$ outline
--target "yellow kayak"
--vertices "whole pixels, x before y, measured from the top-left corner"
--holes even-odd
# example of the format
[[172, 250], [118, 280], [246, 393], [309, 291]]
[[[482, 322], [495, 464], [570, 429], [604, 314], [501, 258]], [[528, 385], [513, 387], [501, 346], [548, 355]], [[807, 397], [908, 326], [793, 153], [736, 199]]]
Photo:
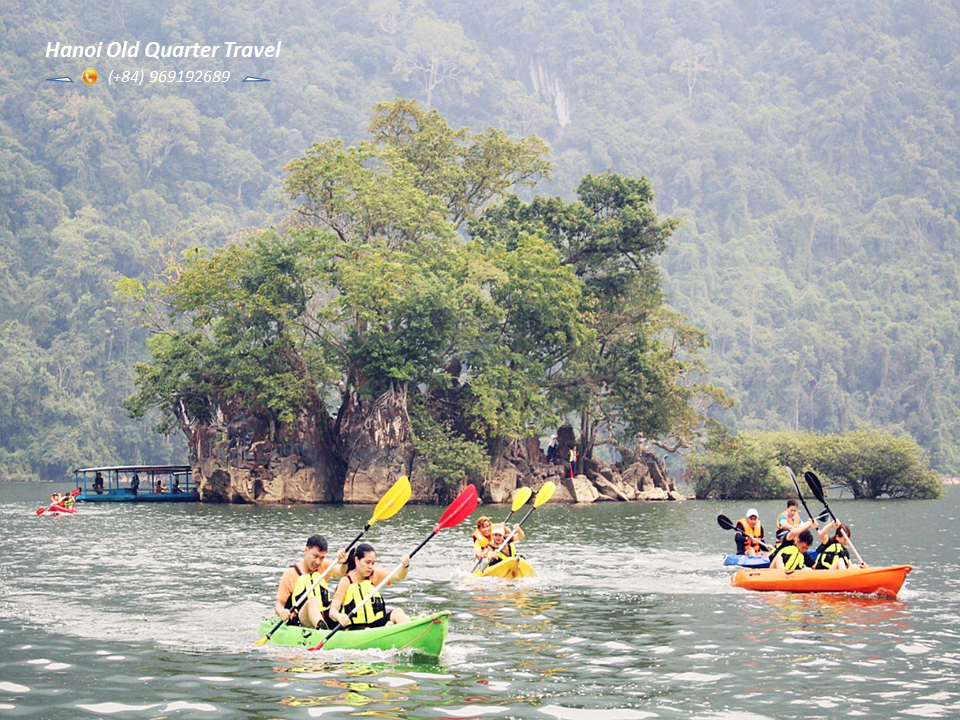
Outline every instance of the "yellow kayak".
[[497, 577], [509, 579], [514, 579], [534, 576], [535, 572], [531, 565], [523, 558], [518, 556], [504, 560], [488, 567], [482, 571], [478, 570], [473, 574], [482, 577]]

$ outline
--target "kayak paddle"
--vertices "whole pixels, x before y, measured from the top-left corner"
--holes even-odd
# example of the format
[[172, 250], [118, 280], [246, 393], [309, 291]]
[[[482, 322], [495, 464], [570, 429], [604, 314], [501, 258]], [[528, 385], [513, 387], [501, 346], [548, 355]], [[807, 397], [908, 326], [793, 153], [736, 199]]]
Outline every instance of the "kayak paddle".
[[[547, 481], [541, 488], [534, 499], [533, 505], [521, 520], [505, 539], [503, 543], [496, 549], [495, 553], [498, 554], [503, 548], [507, 546], [516, 533], [517, 530], [536, 508], [548, 501], [554, 495], [557, 486], [551, 481]], [[475, 568], [474, 575], [483, 572]], [[489, 559], [483, 568], [484, 569], [489, 566]]]
[[[826, 502], [822, 485], [817, 475], [810, 470], [805, 473], [805, 479], [811, 491], [817, 499], [824, 507], [834, 522], [839, 523], [836, 517], [830, 509]], [[840, 531], [846, 538], [846, 539], [861, 565], [865, 564], [860, 554], [857, 550], [849, 536], [841, 530]]]
[[[52, 504], [47, 507], [40, 508], [35, 512], [38, 516], [43, 514], [47, 510], [52, 508], [56, 505]], [[81, 491], [79, 486], [72, 491], [68, 495], [68, 497], [75, 497], [79, 495]]]
[[[459, 524], [475, 510], [479, 502], [476, 486], [468, 484], [465, 488], [444, 512], [430, 533], [409, 555], [410, 560], [442, 529], [453, 527]], [[353, 615], [372, 600], [383, 586], [387, 584], [404, 566], [402, 562], [379, 583], [374, 590], [353, 609], [350, 614]], [[308, 650], [313, 651], [322, 649], [326, 642], [344, 627], [339, 622], [321, 642]]]
[[785, 466], [788, 473], [795, 487], [798, 497], [804, 508], [809, 518], [814, 519], [816, 516], [811, 512], [804, 499], [802, 494], [794, 472], [789, 466]]
[[[388, 519], [397, 513], [407, 502], [411, 495], [411, 487], [407, 476], [401, 476], [384, 495], [376, 506], [370, 519], [365, 525], [363, 529], [353, 540], [345, 550], [349, 551], [356, 544], [370, 527], [378, 521]], [[306, 591], [292, 608], [291, 614], [296, 613], [305, 602], [318, 584], [330, 574], [337, 563], [332, 563]], [[253, 644], [258, 645], [264, 645], [270, 638], [286, 621], [281, 620], [264, 636]]]
[[[532, 495], [532, 490], [528, 487], [521, 487], [515, 493], [512, 504], [512, 509], [504, 521], [504, 525], [509, 521], [513, 514], [526, 504]], [[480, 557], [471, 572], [476, 572], [484, 558]]]
[[[720, 527], [726, 530], [734, 530], [737, 534], [746, 535], [742, 531], [738, 530], [735, 524], [726, 516], [721, 514], [717, 516], [717, 521]], [[767, 550], [772, 550], [773, 547], [764, 541], [757, 538], [753, 538]]]

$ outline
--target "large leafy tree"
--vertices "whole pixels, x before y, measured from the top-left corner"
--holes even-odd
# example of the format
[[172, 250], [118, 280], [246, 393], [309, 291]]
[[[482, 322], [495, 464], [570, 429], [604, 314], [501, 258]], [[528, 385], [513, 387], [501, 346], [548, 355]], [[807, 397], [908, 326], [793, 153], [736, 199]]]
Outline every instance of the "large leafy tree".
[[569, 203], [555, 197], [537, 197], [528, 203], [515, 197], [485, 213], [471, 228], [480, 236], [511, 243], [524, 228], [535, 228], [559, 251], [563, 265], [570, 268], [581, 281], [585, 296], [580, 315], [591, 340], [580, 344], [553, 369], [549, 384], [558, 408], [576, 413], [580, 418], [582, 454], [590, 457], [598, 440], [632, 452], [638, 438], [652, 440], [673, 449], [688, 445], [710, 402], [727, 403], [724, 392], [697, 380], [704, 368], [697, 353], [707, 345], [704, 334], [664, 307], [656, 259], [680, 221], [657, 217], [651, 183], [645, 178], [632, 178], [613, 173], [584, 177], [577, 190], [579, 200]]

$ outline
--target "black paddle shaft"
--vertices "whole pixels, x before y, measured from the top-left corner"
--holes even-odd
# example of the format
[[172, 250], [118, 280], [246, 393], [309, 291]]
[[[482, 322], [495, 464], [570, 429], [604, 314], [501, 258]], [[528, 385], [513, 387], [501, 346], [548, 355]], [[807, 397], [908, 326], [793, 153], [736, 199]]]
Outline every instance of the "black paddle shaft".
[[815, 517], [810, 510], [805, 501], [799, 487], [795, 474], [789, 466], [786, 468], [795, 487], [798, 497], [811, 520], [815, 520]]

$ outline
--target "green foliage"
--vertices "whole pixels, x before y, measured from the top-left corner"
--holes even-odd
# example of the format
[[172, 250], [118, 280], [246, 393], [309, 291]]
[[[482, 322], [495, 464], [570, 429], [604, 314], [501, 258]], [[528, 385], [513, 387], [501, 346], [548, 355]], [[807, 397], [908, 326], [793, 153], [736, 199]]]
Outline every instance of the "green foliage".
[[461, 482], [464, 478], [482, 478], [490, 465], [488, 453], [483, 446], [460, 435], [444, 424], [433, 419], [421, 404], [414, 404], [410, 413], [414, 435], [413, 442], [419, 458], [423, 462], [422, 469], [428, 479], [454, 486]]
[[[670, 307], [711, 339], [699, 352], [712, 368], [714, 384], [729, 389], [739, 404], [715, 416], [739, 430], [846, 431], [867, 424], [915, 436], [940, 471], [960, 471], [960, 386], [955, 375], [960, 319], [956, 290], [960, 178], [955, 39], [960, 19], [950, 4], [901, 3], [892, 14], [872, 4], [835, 3], [818, 7], [815, 22], [807, 7], [789, 3], [555, 3], [347, 2], [330, 14], [293, 2], [204, 14], [185, 2], [101, 4], [77, 13], [62, 0], [40, 0], [4, 8], [4, 99], [0, 135], [0, 323], [26, 328], [21, 349], [57, 381], [38, 392], [94, 415], [110, 414], [109, 436], [99, 436], [110, 457], [129, 462], [140, 451], [167, 462], [177, 450], [124, 419], [119, 400], [133, 390], [131, 363], [147, 358], [146, 332], [111, 303], [112, 283], [123, 275], [150, 284], [153, 238], [166, 237], [177, 252], [197, 246], [222, 248], [239, 229], [280, 222], [280, 170], [316, 139], [337, 138], [358, 149], [371, 105], [402, 94], [424, 100], [457, 127], [490, 128], [472, 145], [430, 112], [398, 104], [371, 127], [371, 140], [413, 166], [458, 229], [506, 187], [545, 178], [548, 159], [554, 169], [539, 191], [567, 196], [585, 175], [647, 176], [664, 215], [684, 218], [662, 253], [651, 256]], [[37, 53], [49, 39], [52, 17], [61, 38], [109, 36], [119, 28], [166, 43], [221, 44], [227, 36], [285, 40], [277, 60], [208, 60], [205, 69], [274, 77], [283, 82], [200, 93], [185, 84], [147, 83], [132, 97], [82, 85], [35, 82]], [[56, 416], [37, 411], [36, 425], [5, 434], [3, 448], [41, 475], [45, 452], [24, 451], [31, 434], [62, 436]], [[588, 303], [623, 279], [608, 268], [578, 267]], [[345, 354], [303, 344], [300, 352], [322, 375]], [[398, 366], [398, 378], [415, 372], [370, 346], [372, 367]], [[407, 224], [434, 223], [429, 211], [410, 198]], [[579, 385], [557, 386], [557, 394], [579, 408], [586, 401]], [[610, 247], [629, 224], [618, 221], [590, 247]], [[533, 136], [509, 146], [506, 137], [534, 135], [551, 141], [549, 159]], [[562, 217], [576, 247], [578, 217]], [[426, 163], [444, 158], [444, 172], [425, 172]], [[654, 346], [634, 343], [631, 363]], [[77, 71], [68, 60], [52, 60], [65, 75]], [[90, 423], [83, 437], [106, 431]], [[17, 412], [31, 417], [41, 402]], [[390, 209], [370, 207], [374, 220]]]
[[[842, 434], [799, 433], [787, 432], [745, 433], [735, 438], [724, 438], [705, 453], [694, 456], [691, 464], [697, 498], [738, 498], [751, 499], [794, 496], [795, 490], [790, 482], [771, 483], [772, 476], [782, 480], [786, 477], [781, 466], [790, 466], [800, 477], [806, 469], [815, 471], [824, 486], [833, 485], [850, 490], [855, 498], [933, 499], [942, 496], [943, 486], [937, 473], [927, 468], [928, 457], [912, 438], [894, 435], [876, 430], [864, 429]], [[800, 478], [801, 491], [807, 495], [807, 486]]]
[[785, 470], [778, 464], [772, 448], [750, 438], [737, 438], [725, 444], [723, 448], [703, 454], [694, 454], [689, 460], [689, 468], [696, 499], [742, 499], [753, 500], [786, 497], [794, 490]]

